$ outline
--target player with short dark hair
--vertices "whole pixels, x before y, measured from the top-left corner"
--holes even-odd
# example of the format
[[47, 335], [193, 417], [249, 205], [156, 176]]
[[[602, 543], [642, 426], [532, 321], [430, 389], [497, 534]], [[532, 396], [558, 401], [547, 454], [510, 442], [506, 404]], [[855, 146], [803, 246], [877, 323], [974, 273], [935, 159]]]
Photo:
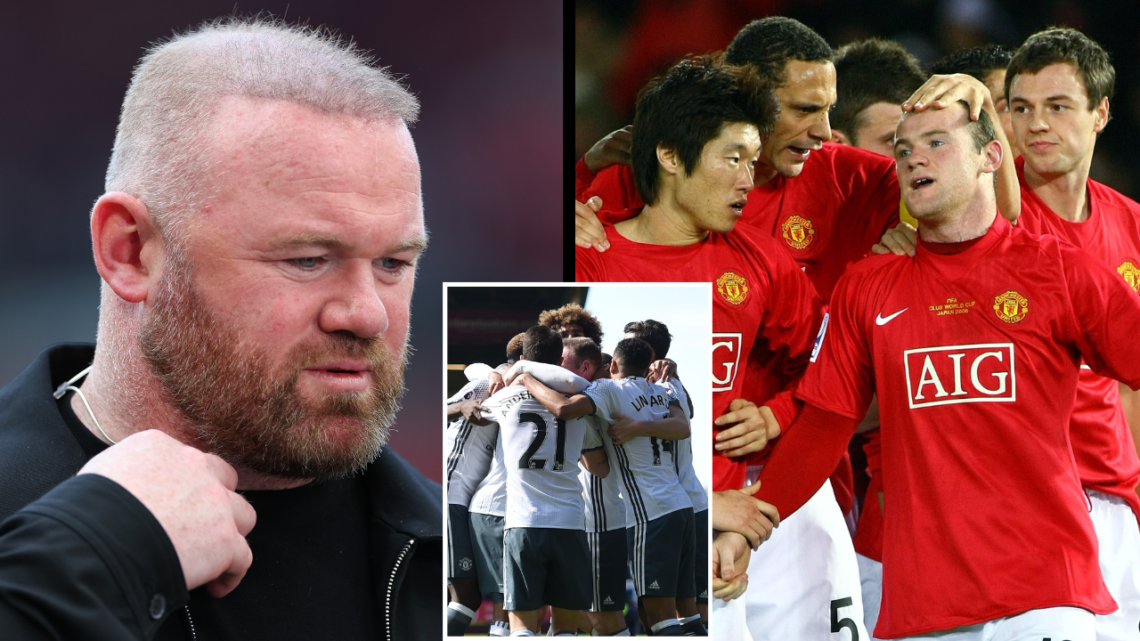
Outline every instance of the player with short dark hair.
[[985, 128], [984, 117], [971, 123], [967, 106], [910, 113], [900, 123], [896, 139], [896, 161], [908, 208], [921, 223], [915, 256], [876, 256], [852, 267], [838, 285], [812, 361], [796, 393], [807, 404], [762, 471], [759, 496], [789, 513], [824, 478], [866, 409], [872, 392], [879, 391], [887, 507], [884, 537], [883, 607], [875, 634], [886, 639], [942, 632], [955, 639], [1095, 638], [1095, 614], [1109, 613], [1116, 607], [1101, 578], [1095, 535], [1069, 443], [1069, 417], [1082, 357], [1094, 369], [1140, 386], [1140, 299], [1103, 263], [1052, 236], [1034, 236], [1012, 227], [997, 214], [992, 175], [1002, 161], [1002, 146], [992, 140], [978, 153], [970, 129]]
[[[1013, 127], [1023, 142], [1024, 154], [1017, 161], [1023, 204], [1018, 224], [1030, 233], [1056, 235], [1106, 262], [1134, 291], [1140, 288], [1140, 204], [1088, 176], [1097, 139], [1111, 118], [1109, 106], [1115, 74], [1106, 51], [1078, 30], [1053, 28], [1031, 35], [1012, 57], [1006, 79]], [[1098, 537], [1101, 572], [1119, 607], [1115, 613], [1097, 618], [1097, 638], [1125, 638], [1135, 635], [1140, 613], [1140, 532], [1137, 525], [1140, 503], [1136, 493], [1140, 469], [1134, 441], [1140, 434], [1140, 424], [1130, 425], [1120, 400], [1135, 396], [1131, 389], [1082, 367], [1070, 424], [1070, 439], [1080, 478], [1089, 496], [1093, 523]]]
[[587, 380], [592, 380], [595, 374], [602, 367], [602, 354], [600, 346], [588, 337], [563, 338], [563, 352], [561, 366], [572, 371], [577, 372]]
[[541, 313], [538, 320], [539, 324], [555, 330], [564, 338], [583, 336], [589, 337], [600, 346], [603, 335], [600, 323], [594, 315], [583, 309], [576, 303], [569, 303], [555, 310], [546, 310]]
[[835, 59], [837, 99], [830, 116], [834, 141], [889, 156], [893, 156], [893, 141], [895, 129], [902, 114], [901, 104], [926, 81], [927, 75], [922, 69], [918, 60], [897, 42], [872, 38], [843, 45], [836, 53]]

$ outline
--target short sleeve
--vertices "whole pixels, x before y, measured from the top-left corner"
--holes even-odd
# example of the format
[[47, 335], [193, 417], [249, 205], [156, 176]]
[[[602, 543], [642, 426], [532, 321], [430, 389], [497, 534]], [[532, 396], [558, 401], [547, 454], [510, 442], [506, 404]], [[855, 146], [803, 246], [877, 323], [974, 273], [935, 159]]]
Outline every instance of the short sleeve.
[[824, 317], [816, 337], [809, 364], [796, 392], [798, 398], [829, 412], [861, 421], [874, 393], [873, 367], [869, 345], [860, 319], [864, 317], [862, 310], [865, 298], [858, 283], [864, 272], [849, 272], [840, 279], [833, 294], [828, 312]]
[[1096, 373], [1122, 381], [1133, 389], [1140, 389], [1140, 341], [1136, 340], [1140, 333], [1140, 298], [1112, 268], [1081, 250], [1062, 244], [1058, 247], [1062, 254], [1076, 330], [1074, 338], [1085, 361]]
[[572, 420], [580, 421], [584, 427], [584, 437], [582, 451], [586, 452], [602, 448], [603, 444], [599, 431], [598, 422], [587, 417]]

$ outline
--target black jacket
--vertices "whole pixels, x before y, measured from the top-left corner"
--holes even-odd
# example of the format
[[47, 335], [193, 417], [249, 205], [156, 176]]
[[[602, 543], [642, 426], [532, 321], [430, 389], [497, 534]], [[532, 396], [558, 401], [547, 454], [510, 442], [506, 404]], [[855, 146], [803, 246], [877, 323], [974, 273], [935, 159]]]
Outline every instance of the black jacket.
[[[442, 491], [440, 485], [428, 480], [393, 451], [386, 451], [364, 472], [372, 509], [369, 558], [379, 610], [385, 620], [386, 640], [435, 640], [443, 637], [440, 614], [443, 610], [442, 567]], [[28, 368], [0, 391], [0, 521], [17, 511], [74, 475], [87, 459], [59, 413], [52, 390], [92, 362], [94, 346], [87, 344], [60, 344], [43, 351]], [[151, 611], [153, 595], [140, 592], [128, 608], [120, 608], [121, 617], [133, 618]], [[170, 594], [163, 620], [169, 619], [169, 613], [187, 602], [183, 582], [182, 599]], [[155, 626], [124, 621], [124, 626], [142, 631], [140, 638], [150, 638]], [[45, 593], [67, 600], [69, 591], [60, 586], [44, 585]], [[48, 572], [34, 575], [48, 582], [61, 580]], [[83, 546], [73, 545], [65, 553], [83, 553]], [[156, 582], [170, 578], [156, 576], [142, 580]], [[0, 581], [0, 602], [5, 597]], [[174, 550], [166, 539], [167, 552]], [[90, 607], [76, 602], [76, 608]], [[66, 612], [68, 603], [59, 606]]]

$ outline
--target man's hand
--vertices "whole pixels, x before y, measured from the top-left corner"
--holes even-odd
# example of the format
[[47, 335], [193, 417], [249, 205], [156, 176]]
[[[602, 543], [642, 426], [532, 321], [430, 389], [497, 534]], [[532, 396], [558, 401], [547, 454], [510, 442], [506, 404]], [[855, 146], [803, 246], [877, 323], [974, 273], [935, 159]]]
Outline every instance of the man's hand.
[[458, 408], [463, 417], [467, 419], [470, 423], [477, 425], [487, 425], [491, 422], [483, 417], [482, 413], [488, 411], [477, 401], [464, 401], [458, 404]]
[[745, 571], [750, 561], [751, 550], [745, 537], [735, 532], [715, 532], [712, 551], [713, 565], [713, 597], [728, 601], [742, 596], [747, 588], [748, 577]]
[[600, 140], [588, 151], [584, 155], [583, 160], [590, 172], [596, 174], [607, 166], [615, 164], [632, 165], [631, 149], [632, 145], [632, 125], [628, 125], [612, 132]]
[[716, 436], [715, 449], [730, 457], [743, 456], [763, 449], [770, 440], [780, 435], [780, 427], [772, 411], [766, 406], [757, 407], [754, 403], [742, 398], [731, 401], [727, 412], [714, 420], [716, 426], [734, 426], [720, 432]]
[[914, 256], [917, 244], [917, 232], [915, 228], [904, 222], [900, 222], [896, 227], [887, 230], [878, 244], [873, 245], [872, 252], [876, 254], [892, 253], [896, 255], [903, 255]]
[[238, 479], [236, 471], [220, 458], [185, 445], [157, 430], [148, 430], [127, 437], [90, 460], [79, 472], [100, 474], [116, 482], [136, 497], [159, 521], [176, 549], [189, 590], [205, 584], [209, 593], [216, 598], [226, 595], [239, 584], [252, 562], [252, 554], [245, 538], [255, 525], [256, 514], [245, 498], [234, 492]]
[[966, 74], [953, 74], [951, 75], [935, 75], [930, 78], [902, 105], [903, 110], [921, 112], [928, 108], [941, 109], [952, 105], [959, 101], [964, 101], [969, 105], [970, 119], [975, 122], [987, 100], [992, 102], [988, 89], [978, 80]]
[[624, 444], [641, 435], [640, 430], [643, 422], [628, 418], [620, 414], [613, 414], [611, 418], [618, 419], [618, 422], [610, 426], [607, 431], [615, 446]]
[[741, 489], [713, 492], [713, 529], [720, 531], [729, 531], [739, 533], [747, 539], [752, 549], [757, 549], [761, 543], [770, 538], [773, 528], [779, 525], [779, 516], [775, 506], [751, 497], [761, 487], [758, 480], [755, 484]]
[[490, 384], [487, 394], [492, 395], [506, 386], [505, 382], [502, 375], [495, 371], [493, 371], [486, 377]]
[[659, 359], [651, 363], [646, 379], [649, 382], [665, 384], [671, 378], [676, 377], [677, 365], [674, 361], [667, 359]]
[[595, 196], [587, 200], [585, 204], [575, 200], [575, 242], [577, 246], [587, 249], [593, 247], [599, 252], [603, 252], [610, 248], [602, 225], [596, 214], [602, 207], [602, 202], [599, 197]]

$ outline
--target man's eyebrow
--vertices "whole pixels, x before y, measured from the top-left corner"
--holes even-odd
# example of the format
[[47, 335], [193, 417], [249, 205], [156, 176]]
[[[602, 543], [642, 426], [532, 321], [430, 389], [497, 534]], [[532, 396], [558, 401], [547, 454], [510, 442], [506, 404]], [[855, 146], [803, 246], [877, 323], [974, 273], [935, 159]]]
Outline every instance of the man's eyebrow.
[[[932, 130], [920, 134], [919, 138], [925, 138], [936, 135], [949, 135], [949, 131], [943, 130]], [[905, 138], [896, 138], [894, 145], [896, 147], [902, 143], [910, 143], [909, 139]]]
[[[286, 250], [304, 247], [322, 247], [328, 249], [345, 249], [349, 244], [335, 237], [316, 234], [302, 234], [288, 238], [274, 240], [270, 244], [274, 250]], [[426, 250], [427, 240], [425, 236], [415, 236], [402, 242], [393, 249], [391, 253], [398, 253], [408, 251], [413, 251], [418, 254]]]
[[[1065, 94], [1050, 96], [1044, 99], [1047, 102], [1052, 102], [1064, 100], [1067, 101], [1076, 101], [1073, 96]], [[1019, 96], [1015, 96], [1009, 100], [1010, 103], [1017, 102], [1030, 102], [1026, 98]]]

